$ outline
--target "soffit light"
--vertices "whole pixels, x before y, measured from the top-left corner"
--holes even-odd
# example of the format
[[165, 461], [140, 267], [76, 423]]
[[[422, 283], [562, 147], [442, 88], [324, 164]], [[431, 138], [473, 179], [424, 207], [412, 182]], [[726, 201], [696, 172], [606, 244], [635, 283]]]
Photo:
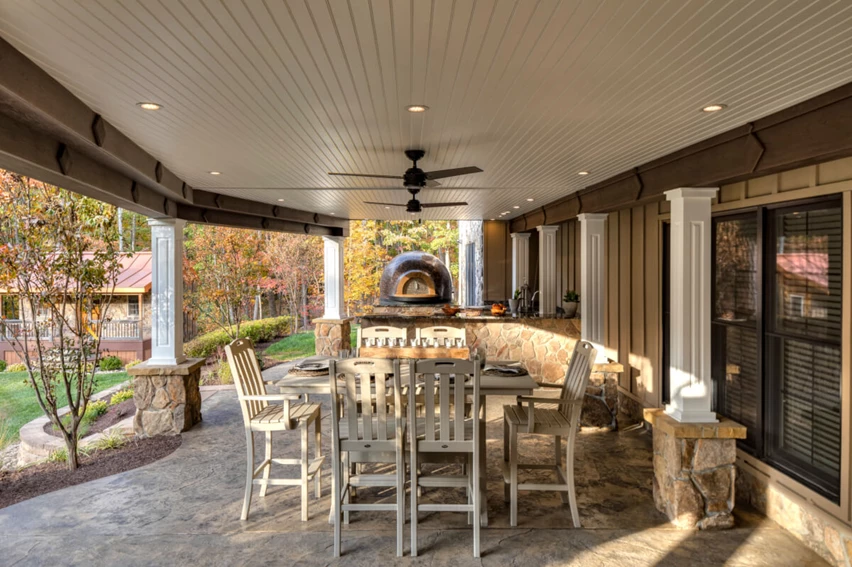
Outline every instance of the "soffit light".
[[148, 101], [149, 102], [138, 102], [137, 105], [144, 110], [153, 111], [159, 110], [163, 107], [160, 104]]
[[721, 111], [728, 107], [726, 104], [712, 104], [702, 108], [702, 111], [706, 113], [712, 113]]
[[578, 174], [582, 176], [589, 175], [589, 173], [591, 172], [583, 170], [585, 171], [579, 171]]
[[526, 200], [529, 202], [533, 202], [535, 200], [532, 198], [527, 198]]
[[416, 104], [406, 106], [406, 110], [413, 113], [421, 113], [426, 111], [430, 108], [428, 106]]
[[282, 198], [280, 198], [276, 200], [279, 202], [283, 202], [286, 200]]
[[520, 207], [521, 206], [516, 206], [518, 205], [512, 207], [515, 209], [519, 209]]
[[221, 172], [219, 171], [209, 171], [208, 174], [216, 176], [221, 175]]

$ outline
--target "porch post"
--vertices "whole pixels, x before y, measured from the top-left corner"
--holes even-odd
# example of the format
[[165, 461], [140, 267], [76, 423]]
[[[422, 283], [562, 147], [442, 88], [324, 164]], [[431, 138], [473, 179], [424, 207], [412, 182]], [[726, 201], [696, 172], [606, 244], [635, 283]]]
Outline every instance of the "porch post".
[[592, 343], [597, 351], [598, 362], [606, 362], [605, 337], [605, 303], [606, 283], [604, 270], [605, 264], [605, 224], [608, 214], [591, 214], [587, 213], [578, 215], [581, 233], [580, 240], [580, 288], [582, 295], [580, 302], [581, 324], [581, 336], [582, 340]]
[[186, 221], [177, 219], [148, 219], [151, 230], [152, 266], [152, 339], [151, 356], [148, 365], [174, 366], [180, 364], [186, 360], [183, 350], [183, 278], [182, 274], [183, 252], [183, 229]]
[[529, 281], [529, 240], [531, 235], [528, 233], [511, 233], [512, 245], [512, 274], [510, 298], [515, 290], [520, 289], [523, 285]]
[[539, 283], [540, 287], [539, 302], [539, 312], [540, 316], [555, 314], [556, 310], [558, 293], [556, 286], [556, 271], [557, 267], [556, 248], [556, 233], [558, 229], [558, 225], [544, 225], [536, 227], [539, 233]]
[[343, 277], [344, 269], [344, 254], [343, 250], [344, 236], [323, 236], [324, 246], [324, 271], [325, 297], [324, 302], [325, 308], [323, 319], [339, 320], [345, 318], [344, 307], [344, 281]]
[[694, 423], [717, 423], [716, 415], [711, 409], [711, 261], [711, 201], [717, 192], [717, 188], [680, 188], [666, 192], [666, 197], [671, 203], [671, 323], [670, 388], [671, 402], [666, 408], [666, 413], [679, 422]]

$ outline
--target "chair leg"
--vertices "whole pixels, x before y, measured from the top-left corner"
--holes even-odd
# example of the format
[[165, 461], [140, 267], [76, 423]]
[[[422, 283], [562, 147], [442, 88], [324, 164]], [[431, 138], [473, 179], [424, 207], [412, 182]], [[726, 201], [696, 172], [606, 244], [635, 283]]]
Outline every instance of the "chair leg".
[[[557, 481], [561, 481], [559, 470], [562, 464], [562, 436], [556, 435], [554, 443], [555, 445], [554, 450]], [[564, 491], [560, 491], [559, 493], [563, 504], [568, 503], [568, 494]]]
[[410, 517], [411, 531], [410, 553], [411, 557], [416, 557], [418, 552], [417, 538], [418, 518], [418, 497], [420, 493], [418, 486], [419, 465], [416, 461], [416, 457], [413, 453], [410, 465], [410, 497], [411, 515]]
[[252, 494], [254, 473], [254, 436], [252, 431], [248, 430], [246, 432], [247, 458], [247, 469], [246, 484], [243, 507], [241, 513], [241, 520], [246, 521], [249, 514]]
[[[322, 446], [321, 423], [321, 412], [317, 416], [315, 423], [315, 454], [317, 459], [322, 458]], [[315, 482], [315, 495], [317, 499], [321, 498], [322, 493], [321, 474], [321, 469], [316, 471]]]
[[481, 515], [483, 502], [483, 495], [481, 491], [481, 465], [472, 453], [471, 455], [471, 465], [470, 469], [473, 477], [473, 500], [474, 510], [473, 514], [474, 518], [473, 525], [473, 554], [474, 558], [480, 558], [480, 540], [482, 519]]
[[268, 488], [268, 483], [271, 471], [272, 445], [272, 432], [265, 432], [265, 460], [269, 461], [264, 468], [261, 487], [260, 496], [265, 498]]
[[396, 516], [397, 530], [397, 557], [402, 557], [404, 552], [403, 548], [404, 544], [405, 503], [405, 460], [402, 451], [402, 447], [398, 447], [397, 453], [396, 472], [397, 485], [396, 489], [397, 495], [397, 512]]
[[[509, 423], [504, 416], [503, 429], [503, 461], [507, 463], [510, 461], [510, 440]], [[503, 485], [504, 489], [504, 502], [510, 502], [510, 483], [505, 481], [505, 477]]]
[[569, 503], [572, 516], [572, 520], [575, 528], [581, 528], [574, 483], [574, 439], [569, 436], [566, 446], [566, 464], [565, 469], [568, 492]]
[[518, 489], [518, 462], [519, 458], [518, 451], [518, 441], [517, 428], [513, 423], [510, 427], [510, 521], [510, 527], [517, 527]]
[[309, 486], [308, 473], [309, 455], [308, 446], [309, 436], [307, 423], [303, 422], [300, 426], [301, 432], [301, 481], [300, 485], [301, 489], [301, 521], [308, 521], [309, 517], [308, 507], [309, 503]]
[[[350, 485], [351, 467], [349, 454], [347, 453], [343, 462], [343, 488], [344, 498], [343, 502], [348, 505], [351, 501], [351, 496], [352, 488]], [[350, 521], [350, 512], [347, 510], [343, 510], [343, 523], [348, 525]]]
[[332, 491], [331, 495], [334, 532], [334, 557], [340, 557], [341, 549], [341, 513], [340, 509], [341, 487], [341, 473], [342, 465], [340, 453], [333, 454], [332, 465]]

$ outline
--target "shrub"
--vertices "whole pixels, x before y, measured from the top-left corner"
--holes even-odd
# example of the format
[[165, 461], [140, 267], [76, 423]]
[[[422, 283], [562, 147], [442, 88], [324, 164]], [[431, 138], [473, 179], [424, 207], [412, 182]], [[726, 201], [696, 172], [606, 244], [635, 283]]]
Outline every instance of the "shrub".
[[23, 363], [15, 363], [10, 365], [6, 368], [6, 372], [23, 372], [27, 371], [27, 366]]
[[84, 417], [84, 421], [92, 422], [93, 421], [105, 413], [108, 409], [109, 404], [104, 400], [100, 400], [98, 401], [92, 401], [87, 405]]
[[141, 364], [142, 361], [138, 359], [135, 359], [125, 364], [125, 369], [128, 369], [133, 367], [139, 364]]
[[233, 383], [233, 378], [231, 368], [227, 361], [221, 360], [216, 372], [219, 380], [220, 384], [225, 385]]
[[119, 429], [114, 429], [104, 434], [100, 439], [99, 439], [89, 446], [96, 450], [107, 450], [119, 448], [125, 444], [127, 440]]
[[[242, 338], [248, 338], [254, 343], [265, 342], [289, 334], [291, 326], [291, 317], [278, 317], [244, 322], [240, 327], [240, 334]], [[215, 353], [218, 348], [229, 344], [232, 340], [224, 330], [218, 330], [200, 336], [185, 344], [184, 351], [189, 357], [201, 357], [206, 358]]]
[[6, 370], [7, 364], [5, 360], [0, 360], [0, 372], [4, 372]]
[[116, 356], [106, 356], [99, 361], [99, 369], [102, 371], [113, 371], [120, 370], [123, 364], [120, 358]]
[[125, 401], [132, 399], [134, 394], [132, 389], [123, 389], [111, 395], [110, 401], [110, 405], [117, 405]]

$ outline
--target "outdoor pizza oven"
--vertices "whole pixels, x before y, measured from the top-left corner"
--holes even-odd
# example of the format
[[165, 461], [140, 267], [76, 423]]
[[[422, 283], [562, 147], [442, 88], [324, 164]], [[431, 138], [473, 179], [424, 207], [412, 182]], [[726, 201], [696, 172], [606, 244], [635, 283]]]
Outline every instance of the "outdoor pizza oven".
[[449, 270], [437, 257], [427, 253], [419, 252], [406, 252], [396, 257], [384, 268], [380, 282], [380, 305], [445, 304], [451, 302], [452, 296], [452, 280]]

